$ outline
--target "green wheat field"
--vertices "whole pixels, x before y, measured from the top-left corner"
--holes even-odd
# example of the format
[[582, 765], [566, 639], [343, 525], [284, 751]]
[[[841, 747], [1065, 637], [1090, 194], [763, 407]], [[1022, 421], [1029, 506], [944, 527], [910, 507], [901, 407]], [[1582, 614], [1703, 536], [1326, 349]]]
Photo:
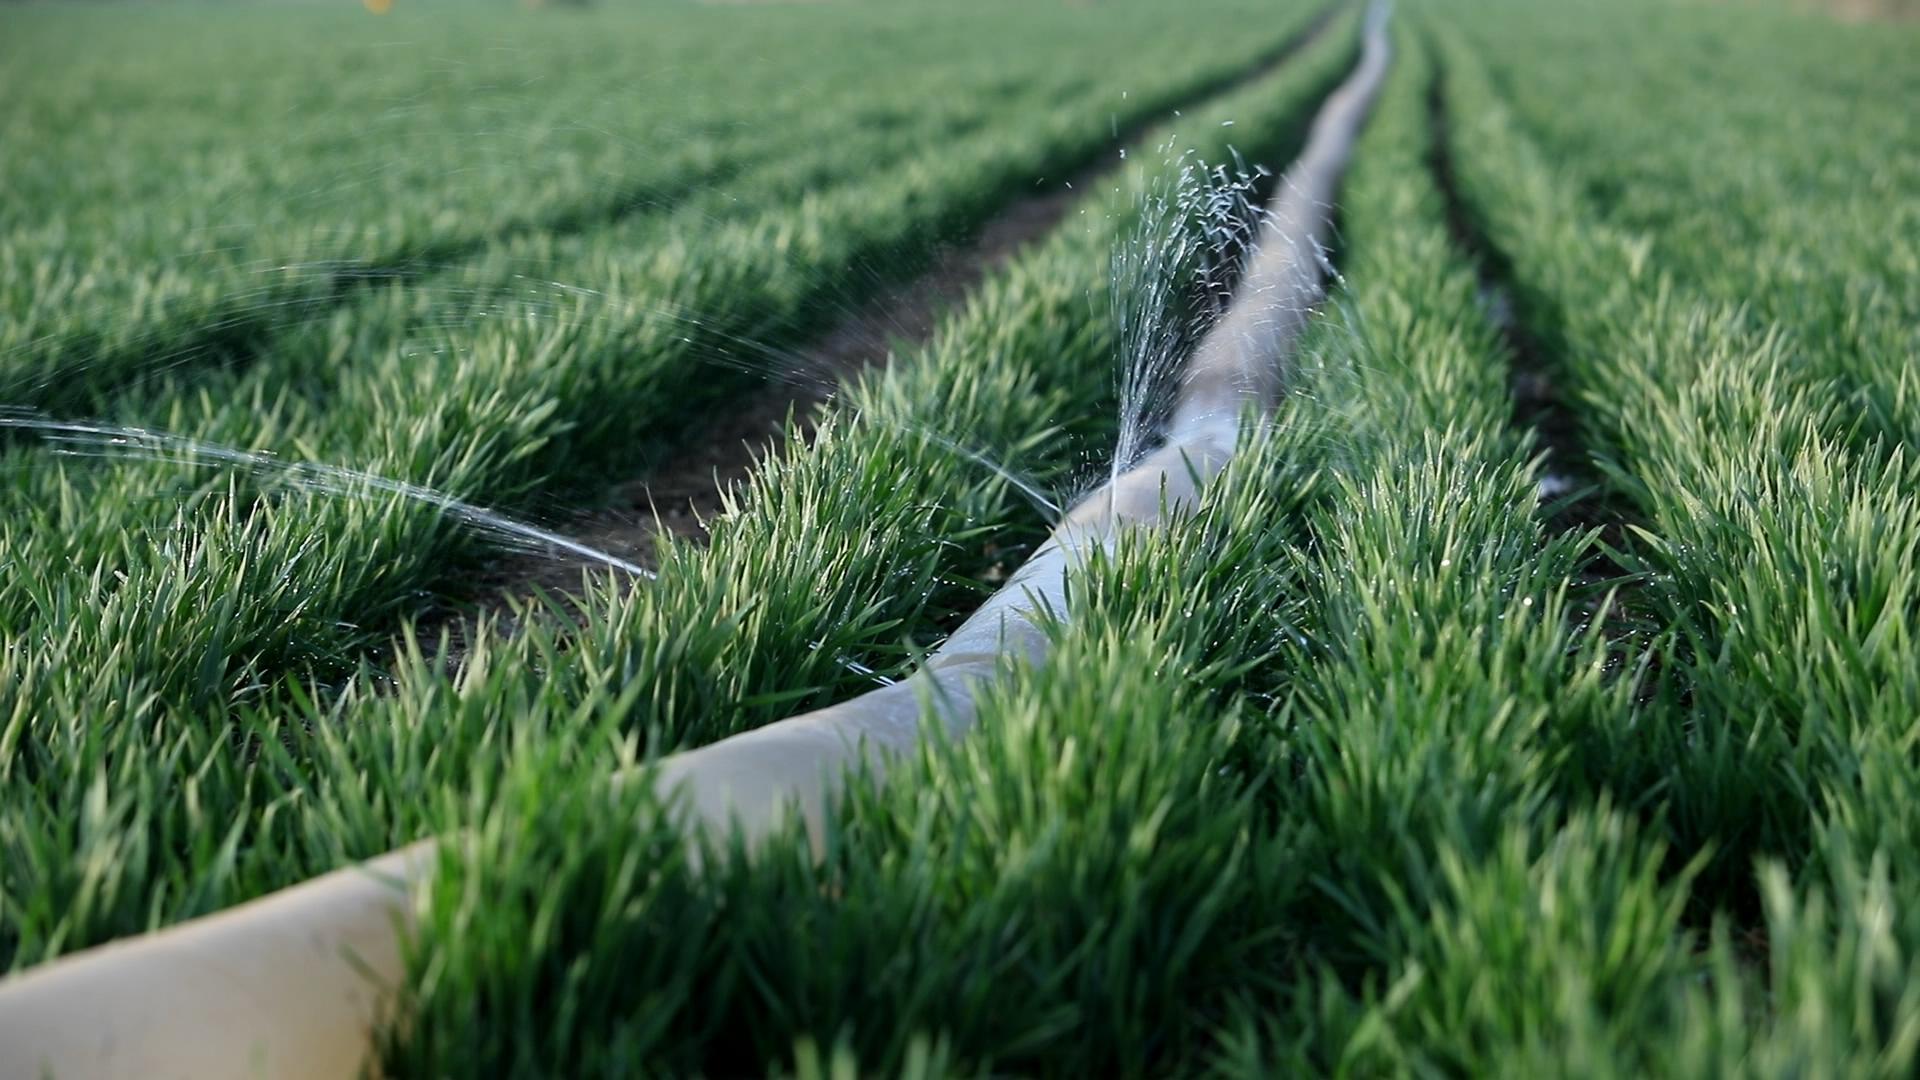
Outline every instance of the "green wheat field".
[[[380, 1067], [387, 1076], [803, 1075], [1910, 1076], [1920, 1070], [1920, 23], [1854, 20], [1762, 0], [1397, 0], [1391, 69], [1340, 188], [1332, 289], [1287, 371], [1283, 403], [1192, 511], [1083, 568], [1044, 666], [1008, 663], [965, 739], [930, 739], [882, 783], [856, 775], [817, 848], [793, 825], [753, 852], [719, 834], [690, 840], [627, 769], [901, 679], [1047, 536], [1058, 506], [1103, 479], [1124, 422], [1118, 274], [1151, 192], [1197, 160], [1273, 183], [1359, 51], [1361, 6], [1312, 0], [846, 0], [782, 4], [601, 0], [581, 7], [399, 0], [383, 15], [346, 0], [44, 0], [0, 8], [0, 971], [21, 978], [61, 957], [226, 909], [428, 836], [451, 836], [420, 899]], [[758, 435], [759, 461], [694, 528], [651, 540], [633, 567], [565, 558], [495, 519], [583, 539], [582, 520], [653, 518], [611, 494], [683, 459], [743, 404], [810, 378], [823, 385]], [[867, 364], [807, 373], [809, 349], [1042, 195], [1065, 211]]]

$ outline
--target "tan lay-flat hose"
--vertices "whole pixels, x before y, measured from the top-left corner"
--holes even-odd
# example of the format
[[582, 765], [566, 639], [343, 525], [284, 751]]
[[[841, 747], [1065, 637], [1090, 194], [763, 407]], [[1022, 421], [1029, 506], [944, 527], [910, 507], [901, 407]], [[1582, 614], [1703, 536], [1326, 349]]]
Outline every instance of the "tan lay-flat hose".
[[[757, 840], [796, 810], [815, 834], [849, 767], [863, 761], [878, 775], [923, 737], [924, 702], [955, 738], [974, 724], [973, 691], [1011, 658], [1044, 663], [1043, 612], [1065, 612], [1068, 574], [1090, 550], [1112, 544], [1123, 529], [1154, 527], [1165, 510], [1188, 508], [1235, 451], [1248, 416], [1258, 424], [1279, 393], [1282, 367], [1321, 294], [1331, 197], [1388, 63], [1384, 5], [1377, 2], [1368, 19], [1361, 62], [1319, 111], [1306, 150], [1284, 176], [1234, 305], [1193, 354], [1164, 446], [1070, 511], [1044, 546], [909, 679], [851, 700], [657, 762], [654, 781], [674, 802], [687, 827], [735, 827]], [[341, 1080], [365, 1072], [384, 1008], [405, 976], [401, 945], [416, 888], [432, 875], [437, 844], [428, 840], [211, 916], [67, 957], [0, 982], [0, 1080], [295, 1078]]]
[[433, 865], [432, 841], [425, 841], [358, 866], [343, 869], [206, 918], [75, 954], [0, 984], [0, 1080], [126, 1078], [169, 1080], [233, 1077], [356, 1077], [363, 1070], [383, 999], [403, 975], [398, 922], [404, 916], [406, 887], [425, 878]]

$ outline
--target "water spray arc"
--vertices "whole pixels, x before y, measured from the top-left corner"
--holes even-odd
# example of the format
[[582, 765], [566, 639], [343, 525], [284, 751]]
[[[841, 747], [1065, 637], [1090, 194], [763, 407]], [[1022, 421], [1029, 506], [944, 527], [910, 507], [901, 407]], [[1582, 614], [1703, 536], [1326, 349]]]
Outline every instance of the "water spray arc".
[[653, 571], [555, 532], [461, 500], [436, 490], [362, 470], [316, 462], [283, 459], [275, 455], [138, 427], [59, 420], [0, 411], [0, 431], [16, 430], [40, 436], [55, 445], [57, 453], [86, 457], [123, 457], [189, 466], [208, 465], [230, 468], [285, 482], [296, 489], [342, 497], [395, 496], [432, 507], [453, 521], [512, 546], [536, 552], [559, 552], [640, 578], [654, 579]]
[[[876, 777], [928, 735], [929, 716], [952, 738], [964, 737], [975, 721], [975, 693], [1009, 662], [1046, 662], [1045, 620], [1068, 609], [1070, 579], [1091, 554], [1111, 548], [1127, 530], [1156, 528], [1168, 513], [1189, 509], [1251, 431], [1266, 423], [1300, 333], [1323, 294], [1333, 194], [1388, 64], [1385, 3], [1377, 0], [1367, 19], [1360, 62], [1317, 114], [1305, 150], [1284, 175], [1253, 244], [1251, 261], [1222, 316], [1195, 349], [1180, 379], [1162, 441], [1068, 511], [1043, 546], [909, 678], [848, 701], [664, 759], [651, 771], [631, 774], [672, 798], [687, 828], [738, 828], [750, 843], [798, 814], [816, 837], [848, 769], [863, 765]], [[62, 959], [0, 984], [0, 1076], [345, 1077], [362, 1074], [390, 993], [405, 977], [400, 938], [414, 888], [432, 876], [437, 841], [425, 841], [206, 918]]]

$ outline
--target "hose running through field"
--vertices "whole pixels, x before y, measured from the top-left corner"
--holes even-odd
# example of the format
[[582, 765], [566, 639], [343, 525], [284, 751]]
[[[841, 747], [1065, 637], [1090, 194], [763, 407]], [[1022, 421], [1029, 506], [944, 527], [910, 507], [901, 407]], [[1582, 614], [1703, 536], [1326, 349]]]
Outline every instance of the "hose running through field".
[[[1360, 62], [1317, 114], [1308, 143], [1282, 180], [1231, 307], [1193, 352], [1163, 446], [1071, 509], [1032, 558], [907, 679], [845, 702], [666, 758], [646, 774], [673, 800], [687, 827], [739, 828], [751, 843], [797, 811], [816, 837], [847, 771], [862, 763], [877, 777], [928, 734], [922, 727], [930, 714], [956, 739], [975, 723], [975, 692], [1009, 661], [1046, 662], [1045, 619], [1067, 611], [1069, 577], [1091, 552], [1111, 547], [1126, 529], [1157, 527], [1167, 512], [1193, 508], [1201, 487], [1222, 469], [1252, 425], [1264, 424], [1283, 382], [1285, 364], [1323, 291], [1333, 195], [1388, 63], [1385, 4], [1377, 0], [1367, 19]], [[196, 921], [80, 952], [0, 983], [0, 1077], [354, 1077], [367, 1068], [382, 1008], [405, 976], [401, 944], [415, 888], [429, 878], [437, 862], [436, 841], [428, 840]]]
[[1066, 611], [1070, 571], [1094, 549], [1111, 547], [1124, 529], [1157, 526], [1163, 514], [1193, 508], [1200, 488], [1226, 465], [1250, 423], [1263, 423], [1278, 396], [1285, 362], [1323, 293], [1333, 196], [1362, 122], [1388, 64], [1383, 3], [1369, 13], [1361, 61], [1317, 114], [1307, 146], [1282, 179], [1229, 310], [1200, 342], [1189, 363], [1164, 445], [1069, 510], [1043, 546], [906, 680], [837, 705], [756, 729], [662, 761], [656, 782], [685, 799], [698, 820], [743, 830], [750, 841], [777, 827], [789, 808], [797, 808], [817, 838], [824, 813], [849, 765], [862, 758], [876, 775], [920, 741], [927, 700], [952, 738], [966, 734], [975, 716], [974, 690], [1010, 657], [1041, 664], [1048, 648], [1043, 619]]

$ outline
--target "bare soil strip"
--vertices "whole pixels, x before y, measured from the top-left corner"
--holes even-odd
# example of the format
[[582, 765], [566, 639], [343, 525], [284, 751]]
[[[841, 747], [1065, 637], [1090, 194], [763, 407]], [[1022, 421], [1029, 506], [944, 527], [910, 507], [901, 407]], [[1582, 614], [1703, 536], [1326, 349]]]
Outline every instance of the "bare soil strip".
[[[940, 313], [961, 300], [1027, 246], [1056, 228], [1107, 165], [1056, 189], [1022, 199], [986, 225], [969, 245], [944, 249], [922, 276], [885, 291], [794, 356], [790, 379], [758, 389], [724, 412], [715, 413], [711, 424], [644, 475], [614, 486], [607, 509], [579, 516], [565, 531], [597, 549], [646, 566], [653, 565], [654, 544], [661, 535], [697, 540], [705, 538], [705, 521], [721, 511], [723, 493], [744, 480], [790, 417], [804, 430], [812, 425], [812, 406], [831, 400], [838, 378], [887, 363], [894, 347], [908, 348], [929, 342]], [[579, 589], [582, 570], [599, 569], [599, 564], [563, 555], [527, 555], [495, 564], [490, 584], [512, 596], [538, 589], [553, 593]]]
[[1480, 230], [1458, 190], [1448, 135], [1449, 117], [1443, 86], [1444, 72], [1435, 71], [1427, 95], [1430, 127], [1429, 165], [1444, 202], [1448, 231], [1457, 249], [1474, 268], [1484, 313], [1503, 341], [1511, 361], [1510, 385], [1516, 425], [1537, 431], [1549, 467], [1543, 483], [1543, 499], [1560, 490], [1589, 486], [1593, 478], [1588, 456], [1579, 438], [1577, 421], [1559, 393], [1539, 339], [1517, 315], [1508, 262]]
[[[1615, 669], [1623, 674], [1633, 672], [1643, 650], [1647, 618], [1634, 596], [1640, 577], [1611, 554], [1631, 549], [1629, 526], [1639, 523], [1631, 507], [1615, 494], [1597, 471], [1591, 450], [1582, 439], [1578, 416], [1557, 385], [1549, 350], [1523, 317], [1516, 300], [1511, 265], [1480, 228], [1458, 189], [1448, 136], [1450, 117], [1444, 90], [1444, 71], [1436, 67], [1428, 92], [1430, 142], [1428, 163], [1445, 205], [1448, 230], [1457, 248], [1474, 269], [1487, 319], [1499, 333], [1511, 362], [1510, 389], [1514, 404], [1514, 425], [1537, 433], [1545, 467], [1539, 493], [1546, 526], [1559, 531], [1598, 531], [1604, 547], [1588, 561], [1577, 583], [1585, 595], [1575, 597], [1569, 613], [1580, 620], [1598, 619], [1614, 648]], [[1658, 681], [1649, 670], [1638, 692], [1649, 695]]]
[[[655, 542], [662, 536], [704, 541], [705, 522], [721, 512], [723, 494], [742, 481], [765, 453], [790, 416], [803, 431], [811, 426], [814, 406], [829, 400], [838, 381], [865, 368], [885, 366], [894, 348], [912, 348], [929, 342], [939, 317], [1022, 251], [1057, 228], [1125, 159], [1114, 151], [1056, 182], [1035, 181], [1036, 192], [1014, 202], [982, 226], [967, 243], [942, 248], [926, 271], [873, 297], [850, 316], [794, 353], [792, 378], [755, 391], [643, 475], [612, 487], [604, 508], [578, 516], [560, 530], [586, 544], [642, 566], [653, 566]], [[585, 571], [601, 568], [578, 558], [545, 554], [508, 557], [493, 565], [482, 577], [482, 610], [497, 612], [507, 598], [577, 594]], [[1252, 66], [1203, 87], [1179, 108], [1192, 108], [1266, 77], [1323, 35], [1345, 6], [1335, 0], [1294, 36]], [[1134, 145], [1165, 118], [1146, 115], [1119, 129], [1113, 150]], [[429, 619], [420, 639], [434, 641], [442, 626]], [[457, 649], [468, 625], [464, 618], [450, 628]]]

